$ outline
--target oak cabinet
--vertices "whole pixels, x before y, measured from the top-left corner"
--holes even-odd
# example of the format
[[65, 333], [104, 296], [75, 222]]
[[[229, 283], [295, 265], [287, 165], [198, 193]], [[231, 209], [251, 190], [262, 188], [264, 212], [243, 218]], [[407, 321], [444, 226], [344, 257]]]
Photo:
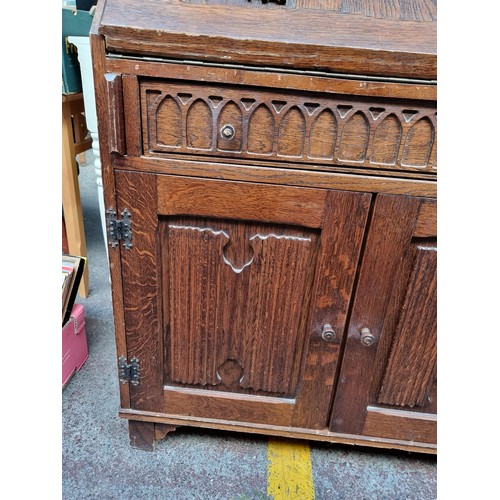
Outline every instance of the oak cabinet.
[[[135, 20], [113, 0], [99, 3], [91, 35], [107, 222], [122, 417], [129, 419], [130, 444], [145, 450], [178, 426], [195, 426], [429, 452], [436, 452], [436, 89], [432, 79], [435, 54], [420, 50], [422, 39], [406, 48], [422, 61], [413, 65], [413, 80], [399, 58], [365, 42], [347, 57], [343, 51], [329, 52], [339, 41], [328, 37], [319, 46], [314, 32], [289, 42], [301, 51], [302, 59], [293, 57], [280, 68], [264, 66], [255, 44], [273, 48], [267, 55], [275, 62], [285, 48], [278, 42], [269, 42], [269, 27], [260, 27], [245, 44], [232, 34], [231, 22], [242, 24], [255, 5], [184, 2], [143, 2], [135, 6]], [[343, 13], [313, 10], [314, 2], [304, 5], [300, 25], [329, 15], [333, 24]], [[366, 56], [377, 54], [372, 76], [358, 75], [360, 51]], [[270, 20], [294, 15], [271, 5], [258, 11]], [[190, 16], [197, 16], [200, 38], [193, 39], [183, 31]], [[221, 28], [204, 24], [203, 16], [218, 14], [226, 20]], [[227, 37], [234, 42], [231, 65], [221, 61]], [[218, 32], [209, 47], [197, 44], [212, 29]], [[352, 43], [367, 19], [355, 16]], [[415, 19], [430, 37], [432, 20]], [[307, 65], [307, 55], [314, 51], [321, 67]], [[399, 23], [390, 21], [394, 36], [400, 37]]]
[[121, 256], [124, 311], [128, 355], [141, 361], [141, 382], [130, 390], [131, 405], [134, 409], [253, 423], [325, 429], [328, 420], [330, 399], [336, 366], [371, 198], [370, 194], [136, 173], [121, 172], [116, 175], [118, 207], [133, 214], [133, 246]]
[[436, 275], [437, 255], [436, 248], [435, 201], [413, 197], [380, 195], [376, 199], [348, 330], [343, 358], [330, 426], [332, 431], [400, 439], [408, 441], [435, 443], [437, 402], [436, 379], [436, 357], [437, 353], [436, 334]]

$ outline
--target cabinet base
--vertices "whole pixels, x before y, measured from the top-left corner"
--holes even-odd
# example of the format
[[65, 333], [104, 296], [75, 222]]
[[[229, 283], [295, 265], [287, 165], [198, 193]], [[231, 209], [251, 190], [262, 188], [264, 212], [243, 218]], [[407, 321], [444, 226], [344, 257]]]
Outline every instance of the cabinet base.
[[167, 434], [175, 430], [176, 426], [156, 422], [129, 420], [129, 432], [130, 444], [133, 448], [140, 449], [144, 451], [153, 451], [155, 447], [156, 442], [165, 438]]
[[437, 446], [433, 444], [374, 437], [336, 433], [320, 429], [309, 429], [275, 426], [202, 418], [188, 417], [127, 409], [122, 409], [119, 413], [120, 417], [129, 419], [129, 430], [131, 445], [136, 448], [150, 451], [154, 449], [155, 442], [161, 440], [170, 432], [181, 426], [223, 430], [300, 439], [389, 449], [394, 449], [429, 454], [437, 454]]

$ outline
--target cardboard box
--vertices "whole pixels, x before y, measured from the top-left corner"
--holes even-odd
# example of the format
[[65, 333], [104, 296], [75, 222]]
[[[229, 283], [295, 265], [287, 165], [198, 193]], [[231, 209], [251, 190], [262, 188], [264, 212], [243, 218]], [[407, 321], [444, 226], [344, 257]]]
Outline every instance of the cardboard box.
[[65, 94], [77, 93], [82, 91], [82, 85], [80, 67], [77, 56], [77, 48], [68, 42], [68, 36], [89, 36], [90, 29], [93, 18], [93, 13], [69, 7], [62, 7], [62, 93]]
[[80, 304], [75, 304], [72, 311], [70, 318], [62, 329], [62, 387], [64, 388], [74, 373], [80, 370], [83, 365], [88, 358], [88, 350], [86, 336], [84, 307]]

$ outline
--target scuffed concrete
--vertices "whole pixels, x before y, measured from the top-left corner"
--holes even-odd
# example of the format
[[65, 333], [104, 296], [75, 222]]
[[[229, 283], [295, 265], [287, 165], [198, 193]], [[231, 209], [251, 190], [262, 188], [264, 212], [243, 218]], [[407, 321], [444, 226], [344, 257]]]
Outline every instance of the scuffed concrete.
[[414, 499], [428, 500], [436, 498], [436, 458], [432, 456], [426, 456], [421, 454], [388, 450], [390, 451], [326, 444], [311, 445], [313, 473], [317, 498], [339, 500]]

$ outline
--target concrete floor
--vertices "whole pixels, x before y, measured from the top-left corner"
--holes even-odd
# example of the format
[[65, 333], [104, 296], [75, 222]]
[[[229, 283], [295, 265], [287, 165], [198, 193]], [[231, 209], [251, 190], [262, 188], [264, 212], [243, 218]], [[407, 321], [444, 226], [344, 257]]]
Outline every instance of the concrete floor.
[[[79, 177], [86, 235], [90, 276], [90, 294], [87, 299], [77, 299], [85, 308], [89, 358], [83, 367], [71, 380], [63, 392], [62, 421], [63, 425], [62, 492], [64, 500], [107, 499], [254, 500], [267, 498], [267, 437], [181, 428], [159, 443], [154, 453], [139, 451], [129, 447], [127, 421], [118, 418], [119, 397], [110, 286], [108, 277], [106, 252], [101, 228], [92, 155], [88, 152], [86, 165], [81, 165]], [[315, 499], [414, 499], [431, 500], [437, 497], [436, 457], [404, 452], [388, 451], [310, 442]]]

